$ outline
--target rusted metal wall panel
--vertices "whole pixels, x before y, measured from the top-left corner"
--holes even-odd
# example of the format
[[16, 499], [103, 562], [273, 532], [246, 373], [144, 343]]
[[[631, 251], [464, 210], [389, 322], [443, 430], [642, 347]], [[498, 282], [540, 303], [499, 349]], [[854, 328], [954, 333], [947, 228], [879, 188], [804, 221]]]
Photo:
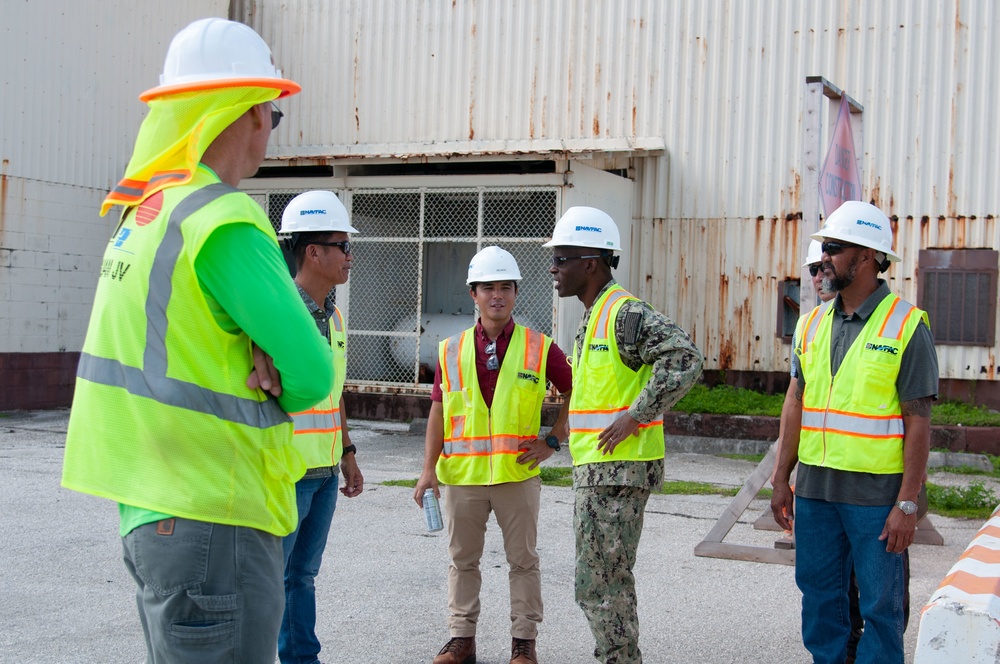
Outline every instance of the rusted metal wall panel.
[[[799, 276], [797, 220], [804, 188], [817, 185], [801, 171], [805, 76], [822, 75], [864, 105], [864, 143], [860, 161], [863, 196], [902, 220], [896, 246], [905, 261], [889, 271], [890, 282], [901, 295], [915, 300], [914, 263], [918, 250], [930, 246], [997, 246], [996, 231], [985, 221], [1000, 211], [1000, 136], [992, 119], [1000, 103], [1000, 53], [990, 40], [1000, 29], [1000, 8], [989, 0], [837, 0], [830, 2], [734, 2], [730, 0], [493, 2], [426, 0], [287, 0], [282, 3], [256, 0], [248, 20], [275, 46], [276, 60], [304, 86], [304, 94], [289, 101], [290, 121], [279, 128], [271, 152], [276, 158], [471, 155], [512, 152], [665, 150], [655, 161], [635, 151], [631, 281], [645, 297], [693, 331], [712, 368], [782, 371], [787, 367], [787, 346], [774, 339], [778, 281]], [[942, 377], [993, 378], [996, 349], [959, 349], [941, 348]], [[908, 218], [945, 219], [937, 237], [910, 225]]]
[[167, 3], [140, 3], [109, 0], [80, 0], [72, 2], [4, 2], [0, 31], [0, 92], [0, 156], [5, 176], [78, 186], [108, 189], [121, 177], [147, 106], [138, 100], [138, 93], [156, 84], [170, 39], [181, 28], [197, 18], [228, 15], [229, 2], [217, 0], [178, 0]]

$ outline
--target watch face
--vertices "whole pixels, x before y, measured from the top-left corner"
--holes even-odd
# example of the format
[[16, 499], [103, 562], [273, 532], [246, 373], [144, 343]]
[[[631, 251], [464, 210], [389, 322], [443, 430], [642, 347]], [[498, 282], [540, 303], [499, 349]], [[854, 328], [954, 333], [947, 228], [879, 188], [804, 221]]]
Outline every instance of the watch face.
[[905, 514], [910, 515], [914, 514], [917, 510], [917, 506], [914, 502], [910, 501], [900, 501], [897, 505]]

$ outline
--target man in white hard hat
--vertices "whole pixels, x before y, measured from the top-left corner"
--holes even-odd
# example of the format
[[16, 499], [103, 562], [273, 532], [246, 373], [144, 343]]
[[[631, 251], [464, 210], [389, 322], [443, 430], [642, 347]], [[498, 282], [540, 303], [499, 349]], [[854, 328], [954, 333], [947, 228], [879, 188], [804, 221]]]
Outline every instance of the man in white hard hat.
[[[900, 257], [893, 251], [890, 221], [883, 212], [869, 203], [848, 200], [837, 209], [813, 238], [821, 241], [824, 286], [838, 295], [800, 320], [796, 334], [797, 392], [786, 426], [773, 482], [772, 511], [778, 524], [788, 529], [794, 516], [797, 584], [802, 592], [802, 635], [815, 663], [844, 663], [850, 631], [848, 581], [852, 562], [856, 573], [864, 631], [857, 646], [856, 663], [903, 662], [904, 594], [903, 553], [912, 541], [916, 525], [918, 493], [925, 476], [930, 436], [930, 408], [938, 387], [938, 362], [925, 313], [892, 293], [879, 275]], [[794, 509], [788, 478], [797, 461]]]
[[542, 404], [549, 380], [565, 398], [571, 390], [571, 373], [564, 354], [548, 336], [515, 323], [512, 316], [521, 275], [513, 255], [499, 247], [489, 245], [475, 255], [469, 265], [467, 284], [481, 315], [475, 326], [440, 343], [426, 436], [424, 465], [413, 498], [422, 507], [424, 490], [431, 489], [440, 497], [439, 483], [446, 485], [443, 511], [448, 525], [450, 565], [448, 582], [449, 630], [451, 637], [432, 662], [436, 664], [473, 664], [476, 660], [476, 631], [480, 608], [480, 565], [488, 517], [492, 511], [501, 529], [510, 572], [511, 664], [537, 664], [536, 637], [543, 615], [540, 566], [536, 546], [541, 484], [538, 465], [559, 449], [567, 434], [568, 398], [564, 402], [552, 428], [544, 438], [540, 434]]
[[621, 248], [618, 227], [607, 213], [592, 207], [571, 207], [559, 218], [548, 246], [554, 248], [551, 272], [559, 297], [576, 297], [587, 307], [576, 334], [572, 358], [574, 387], [570, 404], [570, 446], [574, 467], [576, 555], [575, 594], [596, 640], [594, 656], [600, 663], [641, 663], [635, 581], [632, 573], [641, 534], [644, 512], [650, 492], [662, 487], [664, 472], [663, 412], [683, 397], [700, 376], [704, 358], [687, 333], [667, 317], [623, 289], [612, 276]]
[[339, 474], [344, 474], [344, 485], [339, 491], [351, 499], [362, 493], [364, 480], [356, 461], [357, 448], [350, 440], [342, 394], [346, 371], [346, 349], [347, 333], [343, 317], [330, 294], [334, 287], [347, 282], [352, 264], [350, 234], [359, 232], [350, 223], [347, 211], [336, 195], [328, 191], [309, 191], [292, 198], [283, 213], [280, 233], [287, 236], [286, 245], [293, 258], [296, 271], [294, 279], [298, 292], [315, 322], [321, 337], [330, 344], [334, 357], [334, 386], [329, 396], [308, 410], [291, 414], [295, 425], [294, 445], [303, 456], [308, 470], [296, 485], [298, 520], [296, 529], [283, 540], [285, 572], [285, 610], [278, 641], [278, 651], [281, 664], [316, 664], [322, 646], [315, 632], [316, 614], [315, 579], [319, 571], [337, 501]]
[[124, 561], [137, 586], [137, 604], [147, 646], [147, 662], [273, 662], [284, 603], [282, 540], [296, 525], [295, 483], [306, 469], [293, 445], [290, 412], [307, 409], [330, 393], [334, 378], [332, 349], [318, 334], [290, 279], [268, 216], [237, 184], [255, 173], [264, 158], [268, 139], [281, 116], [272, 100], [299, 92], [299, 85], [281, 77], [263, 40], [245, 24], [206, 18], [181, 29], [169, 46], [160, 85], [139, 96], [150, 105], [123, 179], [103, 202], [102, 213], [115, 204], [126, 206], [106, 250], [80, 363], [66, 443], [63, 486], [119, 502]]

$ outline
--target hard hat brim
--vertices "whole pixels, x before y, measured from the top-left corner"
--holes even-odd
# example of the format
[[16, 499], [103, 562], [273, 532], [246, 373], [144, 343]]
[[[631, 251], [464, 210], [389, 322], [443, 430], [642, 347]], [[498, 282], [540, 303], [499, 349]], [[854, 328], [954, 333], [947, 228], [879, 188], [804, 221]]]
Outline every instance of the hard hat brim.
[[847, 234], [834, 231], [829, 231], [825, 232], [821, 231], [810, 235], [810, 238], [822, 242], [826, 240], [838, 240], [873, 249], [879, 252], [885, 253], [890, 262], [900, 262], [901, 258], [896, 253], [891, 250], [886, 250], [860, 243], [856, 240], [860, 239], [855, 235]]
[[168, 95], [194, 91], [213, 90], [236, 87], [272, 88], [280, 91], [279, 99], [297, 94], [302, 90], [300, 85], [288, 79], [263, 77], [249, 77], [245, 78], [229, 78], [204, 80], [164, 86], [158, 86], [145, 91], [139, 95], [140, 101], [147, 102], [152, 99]]

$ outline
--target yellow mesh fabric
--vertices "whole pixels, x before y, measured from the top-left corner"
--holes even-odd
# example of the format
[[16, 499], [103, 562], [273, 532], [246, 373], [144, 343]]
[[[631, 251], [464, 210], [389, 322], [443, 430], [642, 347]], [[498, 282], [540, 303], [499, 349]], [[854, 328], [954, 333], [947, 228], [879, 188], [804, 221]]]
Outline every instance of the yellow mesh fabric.
[[[135, 206], [157, 191], [189, 182], [205, 151], [222, 131], [253, 106], [275, 99], [281, 91], [271, 88], [248, 88], [244, 87], [182, 93], [149, 100], [150, 112], [141, 125], [132, 156], [119, 186], [108, 195], [102, 205], [101, 217], [114, 205]], [[151, 182], [156, 174], [168, 174]]]

